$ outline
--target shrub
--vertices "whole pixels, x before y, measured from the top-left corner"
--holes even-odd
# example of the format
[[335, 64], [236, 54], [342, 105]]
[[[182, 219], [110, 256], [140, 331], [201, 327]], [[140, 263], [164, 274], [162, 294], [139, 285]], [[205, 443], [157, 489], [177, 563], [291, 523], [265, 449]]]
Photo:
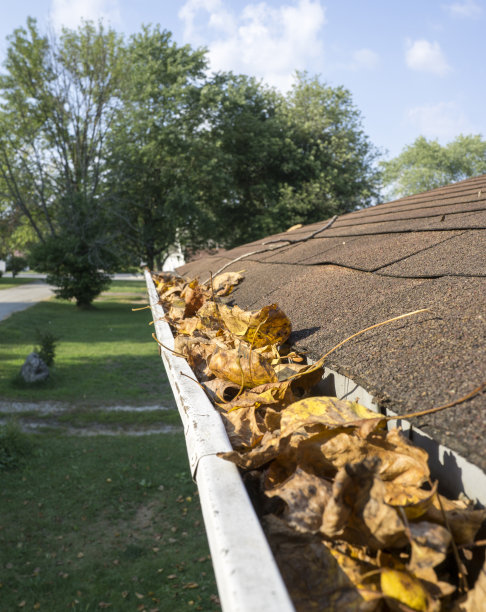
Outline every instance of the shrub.
[[15, 278], [18, 273], [24, 270], [27, 266], [27, 260], [23, 257], [12, 255], [7, 258], [6, 270], [12, 272], [12, 276]]
[[36, 334], [37, 336], [37, 341], [39, 344], [39, 348], [34, 349], [42, 360], [44, 361], [46, 365], [50, 367], [54, 363], [56, 347], [59, 341], [59, 338], [49, 331], [43, 331], [37, 330]]

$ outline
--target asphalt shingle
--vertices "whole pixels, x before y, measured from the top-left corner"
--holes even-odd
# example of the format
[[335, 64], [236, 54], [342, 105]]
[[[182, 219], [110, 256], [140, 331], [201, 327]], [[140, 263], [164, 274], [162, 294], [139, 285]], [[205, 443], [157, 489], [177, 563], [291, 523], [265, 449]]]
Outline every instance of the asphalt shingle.
[[[428, 307], [430, 311], [371, 331], [348, 343], [331, 355], [328, 365], [365, 387], [380, 404], [401, 414], [441, 405], [463, 396], [486, 380], [486, 179], [486, 175], [342, 216], [328, 229], [311, 240], [294, 244], [282, 243], [280, 248], [248, 257], [231, 265], [228, 270], [246, 270], [245, 279], [231, 296], [231, 300], [243, 308], [253, 309], [277, 302], [291, 319], [294, 329], [291, 339], [315, 360], [350, 335], [373, 324], [409, 311]], [[466, 403], [415, 421], [416, 425], [445, 445], [455, 450], [485, 471], [486, 398], [484, 394]], [[187, 264], [178, 270], [182, 273], [203, 280], [234, 258], [265, 247], [261, 243], [280, 239], [301, 240], [325, 225], [324, 221]]]

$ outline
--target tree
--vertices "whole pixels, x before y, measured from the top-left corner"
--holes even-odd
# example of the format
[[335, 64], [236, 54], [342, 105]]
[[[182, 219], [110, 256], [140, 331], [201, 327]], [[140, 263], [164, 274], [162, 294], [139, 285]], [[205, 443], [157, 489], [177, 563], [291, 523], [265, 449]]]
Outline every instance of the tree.
[[212, 84], [216, 91], [207, 122], [210, 126], [206, 151], [212, 151], [213, 171], [207, 177], [208, 184], [203, 191], [207, 194], [213, 192], [211, 213], [213, 234], [220, 244], [230, 247], [280, 231], [298, 223], [310, 223], [368, 205], [378, 197], [379, 173], [375, 163], [378, 153], [362, 130], [360, 113], [353, 104], [350, 93], [342, 87], [332, 88], [300, 72], [292, 90], [285, 96], [245, 76], [218, 75]]
[[428, 140], [422, 136], [418, 137], [413, 144], [405, 147], [400, 155], [386, 162], [381, 163], [383, 171], [383, 182], [388, 191], [389, 197], [402, 197], [429, 190], [471, 177], [486, 173], [486, 141], [482, 140], [481, 135], [461, 135], [443, 147], [437, 140]]
[[[122, 41], [114, 31], [86, 22], [76, 30], [64, 29], [58, 39], [40, 35], [35, 20], [28, 18], [26, 28], [19, 28], [10, 36], [4, 73], [0, 78], [0, 174], [8, 196], [9, 208], [28, 221], [38, 242], [32, 249], [32, 263], [37, 269], [48, 273], [48, 281], [57, 285], [59, 297], [75, 298], [79, 306], [88, 307], [96, 295], [110, 281], [107, 272], [114, 269], [117, 258], [110, 226], [103, 224], [102, 178], [105, 141], [118, 101], [124, 73]], [[83, 265], [79, 266], [73, 253], [83, 253]], [[87, 291], [89, 285], [94, 289]]]
[[286, 122], [285, 134], [292, 144], [292, 153], [287, 162], [288, 178], [282, 186], [277, 211], [278, 216], [287, 227], [297, 223], [312, 223], [333, 215], [349, 212], [360, 207], [366, 207], [379, 198], [380, 175], [376, 163], [379, 153], [362, 129], [360, 112], [353, 103], [351, 93], [341, 86], [332, 87], [320, 82], [318, 77], [310, 77], [305, 73], [297, 73], [294, 85], [284, 100], [280, 111]]
[[122, 229], [126, 247], [152, 268], [156, 262], [163, 262], [170, 248], [178, 241], [184, 241], [186, 227], [194, 224], [196, 214], [194, 177], [198, 163], [196, 142], [203, 121], [200, 106], [200, 94], [206, 67], [205, 51], [192, 49], [188, 46], [179, 47], [172, 41], [170, 32], [154, 27], [144, 27], [142, 31], [132, 37], [128, 45], [127, 80], [122, 96], [122, 103], [109, 138], [109, 170], [106, 181], [116, 221]]

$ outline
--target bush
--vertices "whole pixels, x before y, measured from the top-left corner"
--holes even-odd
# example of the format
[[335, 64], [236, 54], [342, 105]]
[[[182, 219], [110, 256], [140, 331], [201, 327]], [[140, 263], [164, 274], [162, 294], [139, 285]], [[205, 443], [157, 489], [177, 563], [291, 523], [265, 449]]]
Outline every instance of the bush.
[[34, 348], [34, 350], [49, 368], [54, 362], [56, 347], [59, 341], [59, 337], [55, 336], [52, 332], [48, 331], [43, 331], [37, 330], [36, 334], [39, 347]]
[[0, 425], [0, 470], [15, 469], [24, 463], [27, 457], [31, 455], [33, 451], [33, 443], [26, 434], [22, 432], [18, 424], [14, 421], [9, 421], [4, 425]]
[[27, 260], [23, 257], [11, 255], [7, 259], [6, 271], [12, 271], [12, 276], [15, 278], [18, 273], [24, 270], [27, 266]]

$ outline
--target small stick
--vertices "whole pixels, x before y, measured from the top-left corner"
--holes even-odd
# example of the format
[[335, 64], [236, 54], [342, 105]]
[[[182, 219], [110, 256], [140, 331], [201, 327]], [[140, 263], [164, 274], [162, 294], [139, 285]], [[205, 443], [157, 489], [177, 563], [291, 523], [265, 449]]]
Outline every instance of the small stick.
[[151, 308], [150, 304], [145, 306], [136, 308], [131, 308], [131, 310], [132, 312], [139, 311]]
[[447, 404], [409, 414], [393, 416], [382, 417], [380, 418], [387, 421], [394, 420], [399, 420], [413, 418], [428, 415], [457, 405], [467, 401], [477, 395], [481, 393], [486, 387], [486, 382], [485, 382], [463, 397], [458, 399], [451, 402]]
[[[328, 223], [308, 236], [297, 240], [285, 239], [281, 239], [262, 243], [262, 245], [269, 245], [274, 244], [275, 246], [268, 248], [259, 249], [242, 255], [228, 262], [215, 272], [215, 277], [231, 265], [243, 259], [253, 255], [275, 250], [282, 247], [296, 244], [310, 240], [320, 233], [327, 229], [339, 218], [336, 214]], [[210, 279], [208, 279], [201, 284], [206, 285]], [[287, 244], [277, 244], [282, 242]]]
[[346, 343], [352, 339], [370, 330], [410, 316], [431, 310], [428, 308], [424, 308], [401, 315], [373, 325], [359, 331], [339, 343], [335, 346], [316, 362], [306, 371], [292, 376], [287, 379], [288, 380], [299, 377], [304, 373], [312, 372], [323, 366], [324, 362], [329, 355]]
[[436, 495], [440, 508], [446, 527], [449, 532], [451, 536], [451, 545], [457, 566], [459, 579], [463, 592], [468, 592], [468, 588], [467, 581], [463, 572], [463, 565], [460, 559], [458, 549], [454, 539], [452, 531], [439, 494], [437, 491]]
[[153, 338], [158, 344], [161, 347], [165, 350], [177, 356], [185, 359], [187, 357], [181, 353], [179, 353], [171, 349], [159, 341], [155, 333], [151, 333]]

